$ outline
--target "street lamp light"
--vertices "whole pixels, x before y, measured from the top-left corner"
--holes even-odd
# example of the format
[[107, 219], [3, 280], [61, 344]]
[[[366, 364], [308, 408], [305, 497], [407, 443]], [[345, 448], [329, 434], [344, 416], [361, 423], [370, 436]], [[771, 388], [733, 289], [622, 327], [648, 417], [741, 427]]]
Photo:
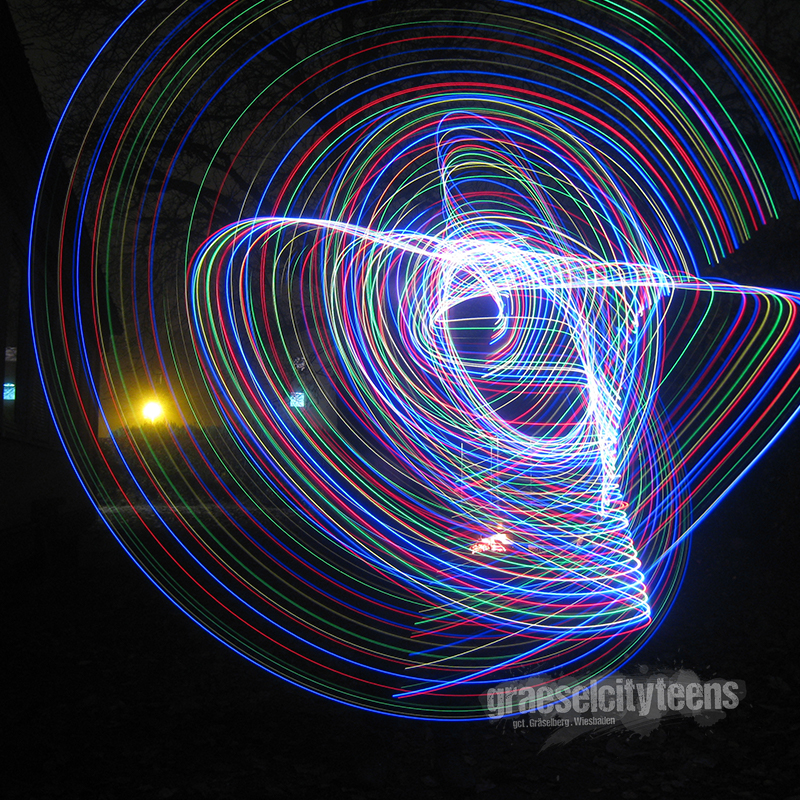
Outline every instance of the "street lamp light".
[[159, 402], [155, 401], [148, 401], [143, 408], [143, 415], [151, 424], [163, 416], [163, 408]]

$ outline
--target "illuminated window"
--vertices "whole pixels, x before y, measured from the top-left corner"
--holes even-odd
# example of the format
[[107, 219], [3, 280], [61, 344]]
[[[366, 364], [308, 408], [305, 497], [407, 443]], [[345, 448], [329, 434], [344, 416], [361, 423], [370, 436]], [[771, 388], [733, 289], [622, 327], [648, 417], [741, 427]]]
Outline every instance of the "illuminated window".
[[290, 394], [289, 401], [290, 407], [297, 408], [303, 408], [305, 405], [305, 393], [297, 391], [299, 392], [293, 392]]
[[4, 383], [3, 388], [3, 400], [15, 400], [15, 383]]

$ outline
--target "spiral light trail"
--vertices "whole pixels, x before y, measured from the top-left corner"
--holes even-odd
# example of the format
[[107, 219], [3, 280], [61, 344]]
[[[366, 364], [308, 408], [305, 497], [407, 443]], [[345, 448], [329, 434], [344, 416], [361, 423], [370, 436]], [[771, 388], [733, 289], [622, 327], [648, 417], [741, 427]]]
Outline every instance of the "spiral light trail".
[[[179, 10], [144, 35], [81, 137], [66, 191], [51, 151], [34, 220], [31, 256], [32, 311], [41, 370], [62, 438], [88, 491], [131, 556], [182, 609], [224, 643], [280, 677], [339, 701], [385, 713], [436, 719], [481, 718], [480, 694], [508, 677], [560, 675], [562, 684], [605, 676], [631, 657], [663, 620], [680, 587], [691, 533], [796, 413], [800, 376], [798, 294], [737, 285], [712, 276], [718, 263], [798, 196], [797, 111], [753, 44], [722, 8], [711, 2], [585, 2], [582, 17], [512, 1], [491, 15], [477, 10], [394, 9], [376, 0], [328, 12], [316, 4], [240, 1]], [[170, 423], [141, 427], [138, 399], [161, 392]], [[149, 10], [146, 3], [107, 46], [117, 46]], [[66, 140], [76, 102], [66, 112], [55, 141]], [[699, 51], [715, 65], [701, 75]]]

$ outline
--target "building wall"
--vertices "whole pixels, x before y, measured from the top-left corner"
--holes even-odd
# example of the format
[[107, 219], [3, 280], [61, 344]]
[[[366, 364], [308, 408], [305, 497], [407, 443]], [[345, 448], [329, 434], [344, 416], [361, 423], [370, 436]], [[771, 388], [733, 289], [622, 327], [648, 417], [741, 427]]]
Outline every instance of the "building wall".
[[0, 351], [3, 355], [4, 398], [0, 418], [0, 528], [6, 564], [12, 564], [48, 548], [47, 541], [77, 518], [84, 519], [91, 507], [59, 441], [48, 410], [35, 359], [29, 319], [27, 280], [27, 260], [29, 228], [39, 176], [51, 134], [36, 86], [6, 4], [0, 1], [0, 61], [3, 79], [0, 83], [0, 248]]

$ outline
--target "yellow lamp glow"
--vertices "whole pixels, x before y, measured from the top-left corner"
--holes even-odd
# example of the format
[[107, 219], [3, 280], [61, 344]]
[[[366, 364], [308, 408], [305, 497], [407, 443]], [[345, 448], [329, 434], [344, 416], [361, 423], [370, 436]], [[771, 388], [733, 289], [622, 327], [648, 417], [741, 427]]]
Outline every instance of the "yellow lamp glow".
[[160, 403], [156, 401], [150, 401], [144, 406], [143, 413], [144, 417], [150, 422], [153, 423], [163, 415], [163, 409]]

